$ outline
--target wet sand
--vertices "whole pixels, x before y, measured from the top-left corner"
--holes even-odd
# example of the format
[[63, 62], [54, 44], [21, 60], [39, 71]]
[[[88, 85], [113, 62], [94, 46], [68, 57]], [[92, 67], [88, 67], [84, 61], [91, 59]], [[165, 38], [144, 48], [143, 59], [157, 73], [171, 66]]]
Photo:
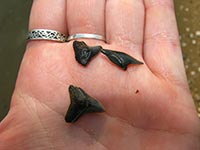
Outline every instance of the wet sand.
[[189, 85], [196, 105], [199, 117], [200, 117], [200, 16], [199, 18], [200, 10], [200, 1], [198, 0], [175, 0], [175, 5], [178, 24], [180, 35], [181, 44], [183, 52], [183, 56]]

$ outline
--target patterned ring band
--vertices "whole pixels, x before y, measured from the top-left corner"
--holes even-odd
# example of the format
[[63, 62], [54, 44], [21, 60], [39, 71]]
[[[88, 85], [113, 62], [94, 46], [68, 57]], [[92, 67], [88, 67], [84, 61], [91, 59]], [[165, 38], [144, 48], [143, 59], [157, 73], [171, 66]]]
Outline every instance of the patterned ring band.
[[68, 36], [67, 41], [71, 41], [71, 40], [84, 38], [89, 39], [94, 39], [99, 40], [106, 41], [105, 37], [101, 36], [103, 35], [94, 34], [80, 33], [79, 34], [75, 34]]
[[28, 32], [27, 40], [47, 40], [61, 42], [66, 42], [66, 36], [63, 34], [59, 32], [54, 30], [44, 29], [35, 29]]

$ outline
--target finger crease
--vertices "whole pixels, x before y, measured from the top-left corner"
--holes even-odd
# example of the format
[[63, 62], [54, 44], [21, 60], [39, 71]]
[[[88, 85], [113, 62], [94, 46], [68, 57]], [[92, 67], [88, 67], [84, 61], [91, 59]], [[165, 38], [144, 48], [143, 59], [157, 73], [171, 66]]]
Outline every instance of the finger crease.
[[84, 132], [90, 137], [92, 138], [90, 139], [94, 139], [96, 143], [98, 143], [103, 146], [106, 150], [109, 150], [109, 148], [104, 144], [98, 140], [93, 136], [92, 135], [91, 133], [84, 129], [80, 126], [75, 126], [80, 129]]
[[120, 122], [124, 122], [125, 123], [133, 128], [135, 128], [141, 130], [150, 132], [151, 131], [155, 131], [164, 132], [172, 134], [185, 135], [193, 135], [199, 137], [200, 135], [196, 134], [194, 134], [187, 132], [176, 132], [176, 130], [174, 130], [170, 131], [169, 129], [165, 129], [153, 128], [144, 128], [133, 125], [133, 123], [132, 123], [126, 119], [125, 119], [121, 117], [117, 117], [109, 114], [110, 113], [105, 112], [106, 115], [112, 118], [119, 120]]

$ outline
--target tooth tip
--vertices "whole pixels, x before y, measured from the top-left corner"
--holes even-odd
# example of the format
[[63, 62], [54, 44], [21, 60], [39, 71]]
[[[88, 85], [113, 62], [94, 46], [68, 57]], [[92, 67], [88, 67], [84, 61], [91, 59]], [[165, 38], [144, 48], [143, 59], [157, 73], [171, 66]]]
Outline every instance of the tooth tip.
[[70, 91], [75, 88], [73, 85], [69, 85], [68, 90]]

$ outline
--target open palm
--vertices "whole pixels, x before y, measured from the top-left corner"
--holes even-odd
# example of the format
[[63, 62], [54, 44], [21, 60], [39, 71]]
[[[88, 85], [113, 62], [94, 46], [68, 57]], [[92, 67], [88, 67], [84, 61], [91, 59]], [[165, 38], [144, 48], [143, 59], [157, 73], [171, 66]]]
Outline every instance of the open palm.
[[[54, 1], [46, 0], [36, 0], [33, 5], [30, 22], [30, 29], [41, 28], [54, 29], [65, 33], [71, 35], [75, 33], [94, 33], [103, 35], [107, 37], [107, 43], [101, 41], [80, 39], [85, 41], [89, 45], [93, 46], [100, 45], [108, 49], [122, 51], [144, 62], [144, 65], [130, 65], [126, 71], [124, 71], [112, 63], [103, 55], [99, 54], [91, 61], [87, 67], [82, 66], [76, 62], [72, 46], [72, 42], [64, 43], [59, 43], [47, 41], [33, 41], [29, 43], [22, 63], [12, 100], [10, 112], [0, 125], [0, 149], [4, 150], [18, 150], [27, 149], [32, 150], [41, 149], [76, 150], [80, 149], [87, 150], [161, 150], [198, 150], [200, 147], [200, 125], [186, 80], [178, 38], [172, 0], [167, 0], [163, 1], [159, 0], [136, 0], [100, 0], [89, 0], [85, 1], [75, 0], [71, 1], [59, 0]], [[88, 114], [81, 117], [76, 123], [70, 124], [65, 122], [64, 117], [66, 113], [70, 102], [69, 98], [68, 87], [70, 84], [81, 87], [89, 94], [102, 102], [107, 112], [99, 114]]]

